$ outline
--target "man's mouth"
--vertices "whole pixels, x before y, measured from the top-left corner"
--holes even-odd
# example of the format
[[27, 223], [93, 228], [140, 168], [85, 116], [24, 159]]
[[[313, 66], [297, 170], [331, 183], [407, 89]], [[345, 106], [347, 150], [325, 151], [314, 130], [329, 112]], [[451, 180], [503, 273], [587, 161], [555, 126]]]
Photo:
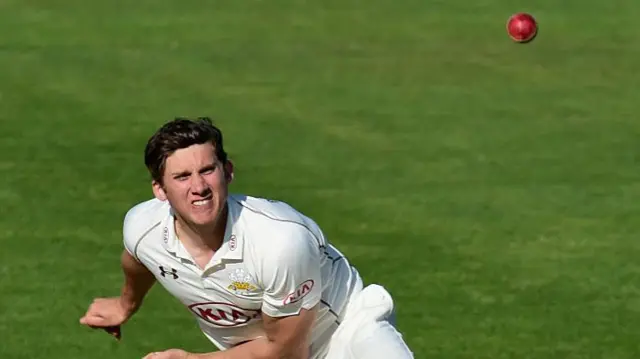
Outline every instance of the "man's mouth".
[[204, 199], [192, 201], [192, 204], [196, 206], [204, 206], [209, 205], [212, 201], [212, 199], [211, 198], [208, 198]]

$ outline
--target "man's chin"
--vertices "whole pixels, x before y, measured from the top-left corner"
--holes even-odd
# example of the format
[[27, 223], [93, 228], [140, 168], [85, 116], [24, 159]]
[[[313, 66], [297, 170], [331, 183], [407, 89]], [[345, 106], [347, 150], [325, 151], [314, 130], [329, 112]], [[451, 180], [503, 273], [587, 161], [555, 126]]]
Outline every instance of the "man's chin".
[[213, 226], [216, 222], [216, 218], [214, 217], [209, 217], [195, 216], [190, 219], [192, 224], [202, 227]]

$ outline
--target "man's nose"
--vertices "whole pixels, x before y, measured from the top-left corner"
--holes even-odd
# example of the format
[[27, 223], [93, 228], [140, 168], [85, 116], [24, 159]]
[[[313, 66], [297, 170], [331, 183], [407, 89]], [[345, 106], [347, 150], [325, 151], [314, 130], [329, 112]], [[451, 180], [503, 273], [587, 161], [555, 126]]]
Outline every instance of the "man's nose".
[[199, 194], [203, 194], [208, 191], [208, 186], [206, 182], [202, 176], [198, 175], [197, 175], [193, 177], [191, 185], [191, 189], [193, 193]]

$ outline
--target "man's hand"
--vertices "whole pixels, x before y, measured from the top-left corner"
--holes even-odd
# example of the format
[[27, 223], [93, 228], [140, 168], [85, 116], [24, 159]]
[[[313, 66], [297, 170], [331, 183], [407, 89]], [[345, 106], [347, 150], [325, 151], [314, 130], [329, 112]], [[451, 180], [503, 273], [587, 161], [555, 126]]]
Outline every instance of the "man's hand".
[[155, 352], [147, 354], [143, 359], [189, 359], [189, 353], [183, 350], [177, 349], [172, 349], [161, 352]]
[[124, 305], [120, 297], [114, 297], [112, 298], [96, 298], [90, 306], [86, 313], [80, 320], [81, 324], [94, 328], [101, 328], [119, 340], [121, 336], [120, 327], [123, 324], [128, 320], [132, 313], [132, 309]]

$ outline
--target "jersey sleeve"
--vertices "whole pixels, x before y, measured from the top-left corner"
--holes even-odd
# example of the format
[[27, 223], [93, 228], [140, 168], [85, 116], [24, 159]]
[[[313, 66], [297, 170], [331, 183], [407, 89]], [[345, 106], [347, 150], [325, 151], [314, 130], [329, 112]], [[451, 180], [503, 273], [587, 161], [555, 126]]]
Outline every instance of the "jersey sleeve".
[[322, 252], [314, 233], [303, 227], [293, 229], [271, 243], [271, 248], [263, 263], [261, 282], [264, 288], [262, 311], [267, 315], [273, 317], [285, 317], [299, 314], [302, 309], [311, 309], [320, 301], [323, 283], [321, 283], [321, 258]]
[[134, 257], [137, 260], [139, 260], [136, 253], [136, 248], [138, 240], [136, 233], [136, 228], [134, 219], [136, 211], [136, 208], [134, 207], [127, 212], [124, 218], [123, 225], [123, 237], [124, 247], [130, 255]]

